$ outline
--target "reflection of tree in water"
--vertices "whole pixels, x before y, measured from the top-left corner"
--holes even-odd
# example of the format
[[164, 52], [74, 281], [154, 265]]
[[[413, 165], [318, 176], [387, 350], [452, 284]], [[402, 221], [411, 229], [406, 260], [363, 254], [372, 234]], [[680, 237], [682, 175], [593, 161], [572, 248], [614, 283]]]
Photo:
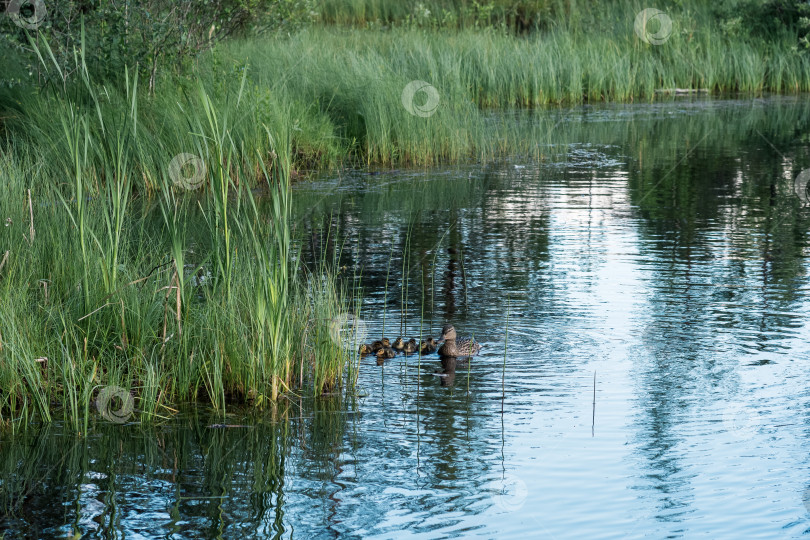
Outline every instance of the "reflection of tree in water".
[[[518, 180], [510, 173], [515, 170], [508, 164], [493, 164], [473, 177], [441, 175], [420, 181], [404, 180], [385, 189], [338, 195], [325, 201], [322, 214], [309, 213], [303, 227], [318, 239], [304, 247], [304, 261], [332, 260], [339, 254], [340, 265], [362, 274], [364, 296], [372, 318], [382, 318], [382, 309], [387, 311], [387, 321], [395, 322], [402, 308], [401, 301], [406, 286], [407, 334], [419, 332], [419, 315], [424, 307], [423, 335], [435, 335], [447, 320], [464, 321], [473, 313], [468, 308], [484, 303], [493, 306], [492, 290], [528, 290], [532, 277], [548, 254], [548, 213], [542, 202], [531, 197], [503, 200], [504, 191], [513, 189], [515, 182], [526, 184], [527, 189], [534, 189], [539, 177], [534, 173], [523, 174]], [[383, 301], [389, 262], [391, 271], [387, 287], [387, 303]], [[338, 237], [332, 246], [324, 240]], [[468, 327], [466, 334], [475, 332], [475, 327]], [[403, 261], [407, 269], [403, 276]]]
[[451, 321], [455, 318], [456, 310], [456, 291], [457, 287], [456, 285], [457, 275], [459, 271], [458, 256], [458, 251], [450, 246], [447, 250], [448, 256], [447, 265], [447, 269], [444, 276], [444, 284], [443, 288], [444, 294], [444, 321]]
[[[644, 474], [637, 484], [638, 489], [657, 493], [657, 517], [663, 521], [683, 520], [694, 497], [684, 459], [682, 424], [717, 399], [712, 389], [735, 384], [742, 351], [779, 351], [799, 322], [794, 314], [807, 278], [806, 260], [808, 216], [798, 212], [792, 182], [798, 172], [810, 166], [806, 141], [798, 136], [809, 131], [810, 102], [776, 102], [766, 107], [735, 102], [657, 104], [652, 107], [623, 107], [633, 117], [620, 121], [563, 122], [553, 134], [561, 147], [568, 141], [591, 143], [613, 162], [611, 179], [626, 177], [630, 202], [607, 210], [598, 207], [601, 171], [576, 169], [572, 163], [529, 164], [518, 173], [507, 162], [490, 165], [471, 178], [464, 172], [422, 173], [423, 181], [407, 179], [337, 197], [324, 206], [334, 215], [340, 214], [348, 245], [358, 245], [357, 251], [344, 250], [345, 264], [363, 268], [363, 281], [371, 310], [381, 310], [386, 267], [391, 249], [396, 261], [390, 268], [401, 268], [408, 224], [412, 224], [409, 251], [416, 275], [409, 290], [410, 313], [417, 313], [423, 294], [430, 297], [425, 313], [433, 332], [448, 318], [466, 335], [495, 327], [507, 294], [522, 302], [527, 336], [540, 324], [554, 332], [544, 338], [566, 350], [573, 333], [570, 326], [555, 326], [550, 320], [572, 325], [573, 314], [585, 321], [589, 308], [570, 304], [567, 280], [549, 271], [550, 250], [573, 246], [582, 249], [582, 260], [573, 262], [588, 287], [606, 242], [590, 235], [604, 233], [598, 219], [605, 214], [634, 226], [641, 263], [635, 265], [648, 287], [644, 317], [651, 330], [642, 342], [646, 351], [636, 359], [632, 375], [637, 384], [636, 440]], [[419, 424], [432, 436], [429, 451], [436, 459], [419, 463], [430, 485], [456, 481], [469, 475], [464, 458], [488, 449], [479, 444], [489, 430], [486, 417], [467, 423], [459, 411], [479, 406], [485, 415], [493, 415], [491, 404], [466, 404], [452, 376], [457, 370], [431, 359], [426, 369], [446, 372], [440, 379], [429, 373], [423, 379]], [[552, 206], [554, 190], [570, 197], [581, 196], [584, 179], [588, 181], [587, 199], [575, 209], [568, 199], [561, 210]], [[402, 276], [392, 275], [388, 311], [397, 313]], [[549, 245], [550, 218], [588, 219], [555, 227], [554, 246]], [[580, 146], [577, 159], [599, 153]], [[590, 236], [569, 241], [561, 236], [585, 232]], [[473, 376], [469, 382], [473, 395], [480, 382]], [[468, 439], [474, 441], [475, 452], [463, 447]], [[416, 408], [411, 395], [405, 402]], [[575, 369], [561, 364], [557, 370]]]
[[800, 300], [798, 284], [808, 279], [802, 253], [807, 246], [807, 217], [797, 212], [794, 198], [789, 192], [790, 178], [805, 165], [807, 148], [792, 145], [794, 126], [808, 126], [807, 110], [794, 108], [794, 115], [766, 118], [755, 112], [757, 128], [742, 129], [753, 117], [723, 115], [723, 136], [711, 135], [717, 128], [698, 118], [668, 128], [682, 135], [627, 141], [628, 153], [638, 159], [638, 167], [628, 163], [631, 197], [641, 217], [639, 224], [640, 250], [650, 285], [648, 325], [641, 339], [644, 353], [635, 364], [639, 410], [636, 421], [640, 454], [647, 472], [638, 488], [653, 488], [660, 493], [657, 518], [662, 521], [683, 521], [694, 495], [682, 461], [685, 436], [680, 429], [688, 420], [726, 397], [712, 389], [736, 387], [741, 352], [782, 350], [781, 342], [798, 323], [791, 314]]
[[[274, 536], [289, 532], [292, 523], [307, 531], [298, 510], [289, 514], [291, 495], [331, 483], [338, 473], [335, 460], [341, 452], [347, 417], [324, 406], [290, 419], [291, 407], [282, 403], [274, 415], [244, 418], [224, 425], [221, 417], [186, 417], [162, 426], [120, 426], [101, 422], [94, 425], [91, 437], [81, 438], [53, 426], [0, 442], [0, 505], [0, 531], [24, 531], [38, 537], [64, 536], [64, 527], [95, 536], [109, 536], [141, 534], [167, 536], [182, 530], [212, 536]], [[295, 450], [311, 453], [305, 462], [322, 481], [309, 483], [305, 475], [291, 484], [287, 460], [302, 463]], [[324, 499], [305, 499], [302, 515], [313, 515]], [[344, 411], [346, 404], [331, 407]], [[322, 526], [320, 515], [315, 520]]]

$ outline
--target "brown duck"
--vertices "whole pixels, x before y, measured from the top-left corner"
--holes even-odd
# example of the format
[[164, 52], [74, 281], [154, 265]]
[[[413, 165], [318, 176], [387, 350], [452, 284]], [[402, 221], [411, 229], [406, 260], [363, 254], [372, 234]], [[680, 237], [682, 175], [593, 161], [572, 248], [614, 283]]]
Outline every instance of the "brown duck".
[[456, 331], [452, 324], [448, 324], [443, 327], [440, 341], [444, 339], [444, 344], [439, 348], [438, 352], [440, 356], [455, 357], [472, 356], [478, 354], [482, 346], [472, 339], [462, 338], [457, 338]]
[[383, 339], [373, 342], [370, 347], [372, 353], [377, 353], [381, 349], [385, 347], [390, 347], [390, 340], [387, 338], [383, 338]]
[[422, 355], [432, 354], [432, 353], [436, 352], [438, 348], [438, 344], [437, 340], [431, 337], [426, 340], [422, 341], [420, 345], [420, 351]]
[[409, 341], [404, 344], [403, 350], [405, 354], [411, 354], [416, 352], [419, 348], [417, 343], [415, 339], [411, 338]]

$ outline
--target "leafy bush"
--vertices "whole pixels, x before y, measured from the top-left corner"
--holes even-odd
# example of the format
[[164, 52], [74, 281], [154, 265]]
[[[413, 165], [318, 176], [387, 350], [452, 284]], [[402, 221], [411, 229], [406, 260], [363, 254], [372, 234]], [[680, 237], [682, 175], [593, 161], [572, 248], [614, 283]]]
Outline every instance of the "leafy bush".
[[[309, 12], [309, 3], [305, 0], [109, 0], [48, 0], [44, 3], [46, 14], [38, 28], [29, 32], [15, 24], [11, 17], [0, 18], [0, 50], [11, 51], [22, 68], [42, 76], [38, 60], [28, 47], [28, 37], [46, 40], [64, 80], [73, 75], [74, 51], [84, 42], [84, 53], [88, 67], [94, 77], [109, 78], [119, 76], [125, 66], [138, 67], [141, 75], [148, 78], [150, 90], [154, 90], [157, 77], [161, 69], [182, 65], [224, 38], [245, 33], [254, 29], [278, 29], [292, 27], [304, 20]], [[33, 15], [34, 0], [15, 0], [15, 6], [23, 16]], [[10, 0], [0, 0], [4, 12], [12, 5]]]
[[783, 37], [787, 34], [796, 34], [799, 44], [805, 49], [810, 48], [810, 0], [724, 0], [715, 4], [714, 13], [718, 19], [721, 28], [727, 35], [734, 36], [747, 35], [758, 38], [771, 40]]
[[328, 24], [345, 24], [367, 27], [390, 26], [401, 26], [425, 28], [468, 28], [497, 27], [519, 33], [524, 33], [540, 28], [547, 28], [553, 17], [565, 14], [564, 2], [556, 0], [359, 0], [352, 1], [340, 0], [324, 0], [318, 4], [318, 12], [321, 22]]

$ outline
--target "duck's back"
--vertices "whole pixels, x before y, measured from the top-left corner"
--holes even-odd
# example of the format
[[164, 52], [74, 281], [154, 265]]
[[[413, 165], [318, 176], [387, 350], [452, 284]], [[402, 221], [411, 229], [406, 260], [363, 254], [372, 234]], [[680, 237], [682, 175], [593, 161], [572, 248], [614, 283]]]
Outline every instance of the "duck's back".
[[472, 356], [477, 354], [481, 350], [481, 345], [471, 339], [463, 338], [453, 340], [447, 340], [438, 350], [440, 356]]

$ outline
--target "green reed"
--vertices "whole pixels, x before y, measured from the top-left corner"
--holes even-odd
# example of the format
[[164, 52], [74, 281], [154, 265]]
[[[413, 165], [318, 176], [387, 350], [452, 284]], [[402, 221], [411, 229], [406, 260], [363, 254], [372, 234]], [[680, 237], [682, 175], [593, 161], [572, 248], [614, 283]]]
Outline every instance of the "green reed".
[[[661, 45], [646, 44], [634, 33], [633, 22], [639, 6], [614, 6], [609, 16], [571, 29], [560, 27], [518, 38], [501, 32], [474, 30], [447, 32], [401, 28], [386, 30], [333, 30], [314, 27], [291, 36], [236, 42], [220, 49], [216, 54], [253, 66], [251, 80], [274, 87], [274, 81], [283, 80], [283, 89], [310, 109], [299, 114], [301, 131], [296, 131], [294, 144], [306, 155], [329, 139], [335, 152], [320, 151], [323, 155], [344, 155], [360, 164], [421, 165], [538, 151], [533, 139], [522, 137], [509, 122], [488, 117], [486, 109], [531, 108], [598, 101], [653, 101], [660, 89], [684, 88], [703, 89], [713, 93], [743, 92], [756, 95], [766, 91], [793, 92], [810, 91], [810, 56], [795, 49], [793, 41], [776, 37], [771, 41], [751, 41], [724, 34], [704, 9], [670, 11], [677, 28], [694, 28], [690, 32], [676, 31]], [[440, 99], [437, 109], [427, 118], [411, 115], [402, 103], [403, 88], [417, 78], [435, 86]], [[314, 129], [314, 118], [322, 119]], [[543, 139], [551, 138], [548, 128]]]
[[[150, 420], [166, 417], [183, 401], [205, 401], [221, 412], [235, 402], [264, 408], [286, 394], [311, 387], [314, 394], [354, 387], [357, 379], [355, 359], [329, 336], [330, 323], [358, 306], [359, 298], [343, 292], [328, 260], [315, 273], [299, 274], [292, 233], [290, 177], [294, 120], [279, 107], [262, 111], [245, 83], [219, 90], [200, 78], [170, 104], [161, 97], [141, 96], [135, 77], [120, 91], [91, 81], [79, 59], [80, 82], [26, 98], [24, 116], [13, 117], [5, 128], [15, 136], [0, 147], [0, 208], [8, 226], [0, 228], [0, 291], [0, 423], [16, 426], [35, 417], [47, 420], [58, 410], [75, 430], [86, 432], [96, 396], [105, 386], [116, 385], [135, 396], [135, 419]], [[180, 151], [198, 155], [209, 172], [197, 191], [186, 191], [167, 173], [170, 160]], [[263, 185], [261, 196], [250, 190]]]

